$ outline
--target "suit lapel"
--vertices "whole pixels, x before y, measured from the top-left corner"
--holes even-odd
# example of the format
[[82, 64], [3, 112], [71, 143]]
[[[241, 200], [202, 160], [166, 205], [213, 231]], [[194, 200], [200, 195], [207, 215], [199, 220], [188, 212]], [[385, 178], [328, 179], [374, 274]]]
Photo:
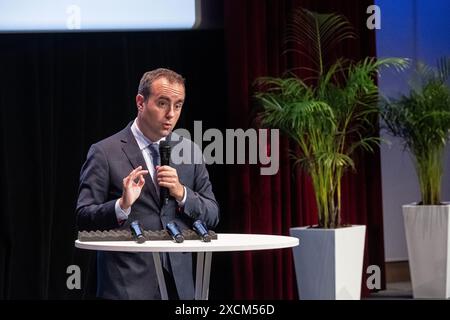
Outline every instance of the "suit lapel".
[[[133, 168], [137, 168], [138, 166], [142, 166], [144, 170], [148, 170], [148, 167], [147, 167], [141, 151], [131, 131], [130, 124], [125, 130], [125, 134], [121, 141], [123, 142], [122, 149], [128, 159], [132, 165]], [[161, 207], [160, 201], [150, 174], [144, 175], [145, 181], [144, 189], [147, 188], [150, 192], [151, 195], [156, 203], [157, 203], [158, 207]]]

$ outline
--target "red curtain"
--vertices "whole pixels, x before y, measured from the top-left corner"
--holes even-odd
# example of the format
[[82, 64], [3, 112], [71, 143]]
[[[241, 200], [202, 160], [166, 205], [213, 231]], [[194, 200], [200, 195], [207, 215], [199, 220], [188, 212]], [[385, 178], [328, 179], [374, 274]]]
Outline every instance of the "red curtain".
[[[225, 15], [224, 19], [227, 48], [228, 70], [228, 128], [249, 128], [255, 126], [253, 107], [253, 83], [256, 78], [262, 76], [279, 76], [287, 69], [298, 67], [301, 61], [295, 54], [282, 54], [285, 49], [284, 39], [286, 23], [295, 8], [301, 7], [320, 12], [336, 12], [346, 15], [360, 36], [356, 41], [349, 42], [336, 50], [337, 54], [351, 58], [360, 58], [366, 56], [375, 56], [375, 33], [366, 28], [366, 9], [373, 1], [341, 1], [225, 0]], [[258, 165], [235, 165], [228, 168], [228, 177], [229, 195], [228, 212], [231, 231], [243, 233], [289, 235], [289, 228], [317, 223], [315, 199], [309, 177], [299, 169], [293, 167], [292, 162], [289, 158], [289, 148], [295, 148], [294, 144], [282, 136], [280, 143], [280, 168], [278, 174], [273, 176], [261, 176]], [[378, 152], [374, 154], [360, 154], [357, 158], [357, 172], [345, 174], [343, 185], [343, 204], [342, 217], [344, 223], [361, 224], [367, 225], [367, 229], [364, 271], [368, 265], [379, 265], [382, 271], [382, 282], [384, 287], [384, 253], [381, 190], [380, 158]], [[233, 258], [234, 299], [298, 299], [292, 253], [290, 249], [243, 253], [236, 253]], [[362, 290], [364, 296], [368, 294], [364, 276]]]

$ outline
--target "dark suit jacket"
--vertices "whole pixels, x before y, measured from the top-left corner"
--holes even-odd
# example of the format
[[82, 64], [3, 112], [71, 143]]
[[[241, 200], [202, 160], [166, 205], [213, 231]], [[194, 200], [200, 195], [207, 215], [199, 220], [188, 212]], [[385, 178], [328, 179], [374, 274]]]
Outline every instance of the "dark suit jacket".
[[[171, 164], [177, 171], [180, 181], [186, 188], [187, 195], [184, 207], [180, 210], [175, 199], [171, 198], [162, 208], [150, 175], [145, 176], [146, 182], [139, 198], [132, 206], [128, 219], [121, 227], [117, 220], [115, 210], [115, 201], [121, 197], [123, 180], [133, 169], [141, 165], [145, 169], [147, 169], [143, 156], [132, 133], [130, 123], [126, 128], [114, 135], [91, 146], [86, 161], [81, 169], [79, 193], [76, 211], [78, 230], [95, 230], [128, 229], [132, 221], [139, 220], [145, 230], [162, 230], [168, 222], [175, 221], [182, 229], [191, 228], [194, 219], [201, 219], [213, 229], [219, 221], [219, 211], [206, 168], [204, 164]], [[153, 261], [151, 253], [97, 252], [97, 296], [108, 299], [161, 299]], [[194, 299], [194, 289], [191, 253], [170, 253], [169, 257], [175, 282], [180, 299]], [[191, 141], [172, 133], [167, 139], [173, 148], [179, 143], [192, 148], [194, 156], [202, 158], [200, 149]], [[179, 138], [179, 142], [169, 141]]]

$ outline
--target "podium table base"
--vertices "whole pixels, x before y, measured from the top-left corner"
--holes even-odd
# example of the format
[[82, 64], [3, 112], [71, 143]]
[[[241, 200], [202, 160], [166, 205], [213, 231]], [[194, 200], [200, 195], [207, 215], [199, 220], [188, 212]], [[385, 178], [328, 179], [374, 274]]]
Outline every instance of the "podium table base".
[[[208, 300], [209, 292], [209, 286], [212, 256], [212, 252], [197, 252], [196, 272], [195, 291], [195, 300]], [[156, 272], [162, 300], [168, 300], [168, 296], [166, 284], [162, 268], [162, 264], [161, 262], [160, 255], [157, 251], [152, 253]]]

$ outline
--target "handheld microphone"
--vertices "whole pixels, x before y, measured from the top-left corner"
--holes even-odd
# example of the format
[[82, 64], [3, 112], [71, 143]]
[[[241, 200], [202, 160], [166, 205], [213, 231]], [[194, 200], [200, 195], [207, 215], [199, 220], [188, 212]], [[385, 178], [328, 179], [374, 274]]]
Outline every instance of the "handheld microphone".
[[146, 240], [144, 236], [143, 231], [140, 225], [138, 220], [134, 220], [130, 225], [131, 234], [132, 234], [134, 240], [138, 243], [144, 243]]
[[[159, 149], [161, 164], [161, 166], [169, 165], [170, 160], [171, 148], [168, 142], [166, 141], [161, 141], [159, 144]], [[168, 203], [169, 199], [169, 190], [165, 187], [161, 187], [160, 190], [160, 194], [162, 205], [164, 205]]]
[[174, 222], [169, 222], [166, 226], [166, 228], [169, 233], [173, 239], [176, 243], [181, 243], [184, 241], [184, 237], [181, 232], [176, 223]]
[[199, 235], [203, 242], [209, 242], [211, 241], [211, 237], [208, 233], [208, 230], [204, 223], [200, 220], [196, 220], [193, 225], [193, 230]]

